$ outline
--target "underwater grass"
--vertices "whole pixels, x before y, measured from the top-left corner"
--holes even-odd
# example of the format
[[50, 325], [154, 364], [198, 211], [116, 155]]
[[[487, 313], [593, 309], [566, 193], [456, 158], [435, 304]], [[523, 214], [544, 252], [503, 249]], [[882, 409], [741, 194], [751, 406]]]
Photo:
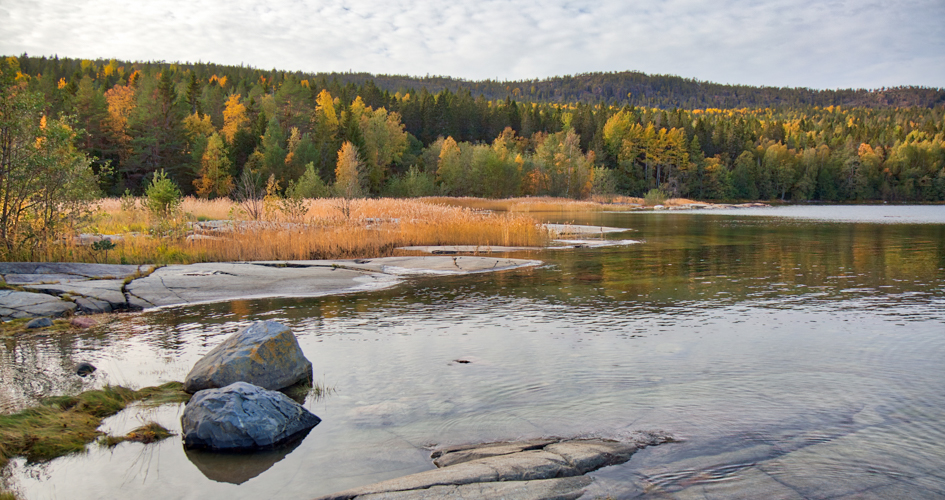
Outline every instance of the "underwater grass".
[[0, 468], [4, 467], [10, 459], [16, 456], [24, 456], [30, 461], [45, 461], [71, 453], [83, 451], [87, 444], [99, 438], [103, 433], [97, 430], [103, 419], [120, 411], [133, 401], [143, 401], [147, 404], [157, 405], [172, 402], [185, 402], [191, 397], [183, 392], [183, 385], [179, 382], [170, 382], [159, 386], [135, 390], [119, 386], [107, 386], [101, 389], [87, 391], [74, 396], [61, 396], [46, 398], [37, 406], [10, 415], [0, 415]]

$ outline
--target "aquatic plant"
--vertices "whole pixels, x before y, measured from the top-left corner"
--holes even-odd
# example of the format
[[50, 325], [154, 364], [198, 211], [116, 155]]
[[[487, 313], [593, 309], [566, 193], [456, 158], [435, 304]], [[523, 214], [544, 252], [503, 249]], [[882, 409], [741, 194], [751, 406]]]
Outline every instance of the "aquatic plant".
[[181, 382], [170, 382], [162, 385], [135, 390], [119, 386], [107, 386], [101, 389], [87, 391], [74, 396], [61, 396], [46, 398], [37, 406], [10, 415], [0, 415], [0, 469], [14, 456], [24, 456], [31, 461], [44, 461], [71, 453], [83, 451], [86, 445], [102, 435], [98, 428], [103, 418], [112, 415], [125, 408], [131, 401], [144, 401], [148, 404], [158, 405], [166, 403], [187, 401], [190, 396], [183, 392]]
[[175, 434], [157, 423], [149, 420], [146, 424], [135, 429], [123, 436], [105, 436], [101, 442], [106, 446], [113, 447], [123, 442], [130, 441], [138, 442], [148, 444], [160, 441]]

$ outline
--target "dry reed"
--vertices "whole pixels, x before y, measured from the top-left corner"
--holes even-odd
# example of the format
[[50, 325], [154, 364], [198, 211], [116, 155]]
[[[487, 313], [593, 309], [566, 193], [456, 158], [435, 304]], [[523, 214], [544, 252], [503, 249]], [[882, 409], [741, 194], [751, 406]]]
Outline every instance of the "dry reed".
[[[327, 259], [390, 256], [397, 247], [419, 245], [542, 246], [550, 239], [547, 232], [527, 215], [510, 213], [501, 214], [410, 199], [359, 199], [349, 201], [350, 214], [346, 217], [341, 207], [344, 201], [336, 199], [305, 200], [304, 214], [290, 218], [277, 208], [277, 201], [272, 199], [262, 221], [248, 220], [238, 205], [228, 199], [205, 201], [188, 197], [182, 203], [180, 216], [172, 221], [153, 221], [140, 209], [128, 210], [118, 199], [103, 200], [97, 205], [98, 214], [87, 230], [92, 233], [121, 235], [121, 239], [106, 253], [71, 240], [48, 251], [39, 260], [127, 263], [184, 263], [218, 261]], [[159, 237], [147, 234], [145, 230], [158, 224], [172, 228]]]

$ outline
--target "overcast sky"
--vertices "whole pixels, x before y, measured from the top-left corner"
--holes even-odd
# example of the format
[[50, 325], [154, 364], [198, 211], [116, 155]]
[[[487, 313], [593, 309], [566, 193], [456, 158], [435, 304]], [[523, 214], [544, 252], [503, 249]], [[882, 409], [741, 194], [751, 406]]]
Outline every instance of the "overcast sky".
[[1, 0], [0, 5], [0, 53], [137, 60], [200, 61], [302, 71], [363, 71], [373, 73], [450, 76], [468, 79], [529, 79], [590, 72], [635, 70], [653, 74], [670, 74], [723, 83], [820, 88], [872, 88], [902, 85], [945, 86], [945, 0], [834, 1], [830, 0], [598, 0], [594, 1], [470, 0], [431, 1], [373, 0], [185, 0]]

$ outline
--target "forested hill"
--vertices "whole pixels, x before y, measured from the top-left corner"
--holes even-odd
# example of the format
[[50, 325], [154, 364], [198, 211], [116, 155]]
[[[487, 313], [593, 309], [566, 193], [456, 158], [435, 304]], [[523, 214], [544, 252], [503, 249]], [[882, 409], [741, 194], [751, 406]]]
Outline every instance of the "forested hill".
[[325, 88], [332, 84], [342, 87], [351, 84], [360, 87], [368, 85], [390, 93], [411, 94], [424, 90], [434, 95], [446, 89], [455, 94], [468, 91], [473, 98], [481, 96], [488, 100], [511, 100], [536, 103], [631, 105], [665, 109], [721, 109], [832, 106], [879, 108], [888, 107], [914, 107], [931, 108], [945, 104], [945, 89], [914, 86], [874, 89], [853, 89], [819, 90], [800, 88], [757, 87], [744, 85], [727, 85], [670, 75], [649, 75], [639, 72], [602, 72], [556, 77], [541, 80], [499, 81], [492, 80], [472, 81], [440, 76], [415, 77], [402, 75], [375, 75], [367, 73], [308, 73], [299, 71], [263, 70], [242, 66], [230, 66], [207, 63], [188, 63], [138, 62], [29, 57], [24, 54], [18, 58], [25, 74], [44, 74], [76, 83], [91, 67], [156, 68], [167, 66], [183, 69], [192, 69], [205, 79], [213, 75], [226, 76], [233, 84], [243, 79], [256, 83], [262, 75], [270, 82], [278, 82], [290, 74], [299, 80], [319, 81], [319, 86]]
[[363, 84], [371, 81], [380, 88], [392, 92], [425, 89], [434, 94], [446, 88], [454, 93], [468, 90], [475, 96], [482, 95], [488, 99], [513, 99], [526, 102], [584, 103], [595, 104], [602, 102], [613, 105], [626, 104], [667, 109], [679, 108], [686, 109], [713, 108], [719, 109], [817, 106], [876, 107], [934, 107], [945, 103], [945, 89], [911, 86], [870, 90], [860, 89], [816, 90], [804, 88], [757, 87], [742, 85], [726, 85], [669, 75], [651, 75], [629, 72], [591, 73], [538, 80], [508, 81], [469, 81], [445, 77], [415, 77], [395, 75], [374, 75], [366, 73], [334, 73], [317, 75], [347, 83]]
[[[129, 63], [20, 56], [0, 58], [0, 137], [16, 137], [20, 150], [35, 153], [38, 147], [66, 144], [69, 133], [80, 155], [91, 160], [104, 193], [143, 192], [153, 181], [166, 175], [182, 192], [206, 197], [231, 195], [236, 185], [265, 187], [274, 195], [313, 197], [356, 186], [369, 196], [560, 196], [582, 198], [595, 194], [644, 195], [653, 192], [702, 199], [945, 201], [945, 106], [941, 90], [912, 88], [867, 92], [821, 92], [721, 86], [681, 79], [628, 74], [628, 81], [661, 90], [653, 96], [632, 89], [631, 99], [652, 99], [646, 105], [580, 101], [592, 83], [620, 82], [621, 75], [601, 74], [534, 82], [526, 88], [505, 83], [383, 77], [350, 74], [316, 75], [207, 64]], [[0, 173], [0, 192], [11, 177], [5, 148]], [[824, 105], [831, 94], [836, 99], [856, 99], [857, 105]], [[717, 97], [731, 91], [733, 109], [723, 109]], [[443, 85], [472, 85], [473, 89], [420, 87], [438, 81]], [[32, 172], [40, 157], [21, 164], [23, 172]], [[704, 99], [699, 105], [686, 100], [666, 110], [674, 99]]]

